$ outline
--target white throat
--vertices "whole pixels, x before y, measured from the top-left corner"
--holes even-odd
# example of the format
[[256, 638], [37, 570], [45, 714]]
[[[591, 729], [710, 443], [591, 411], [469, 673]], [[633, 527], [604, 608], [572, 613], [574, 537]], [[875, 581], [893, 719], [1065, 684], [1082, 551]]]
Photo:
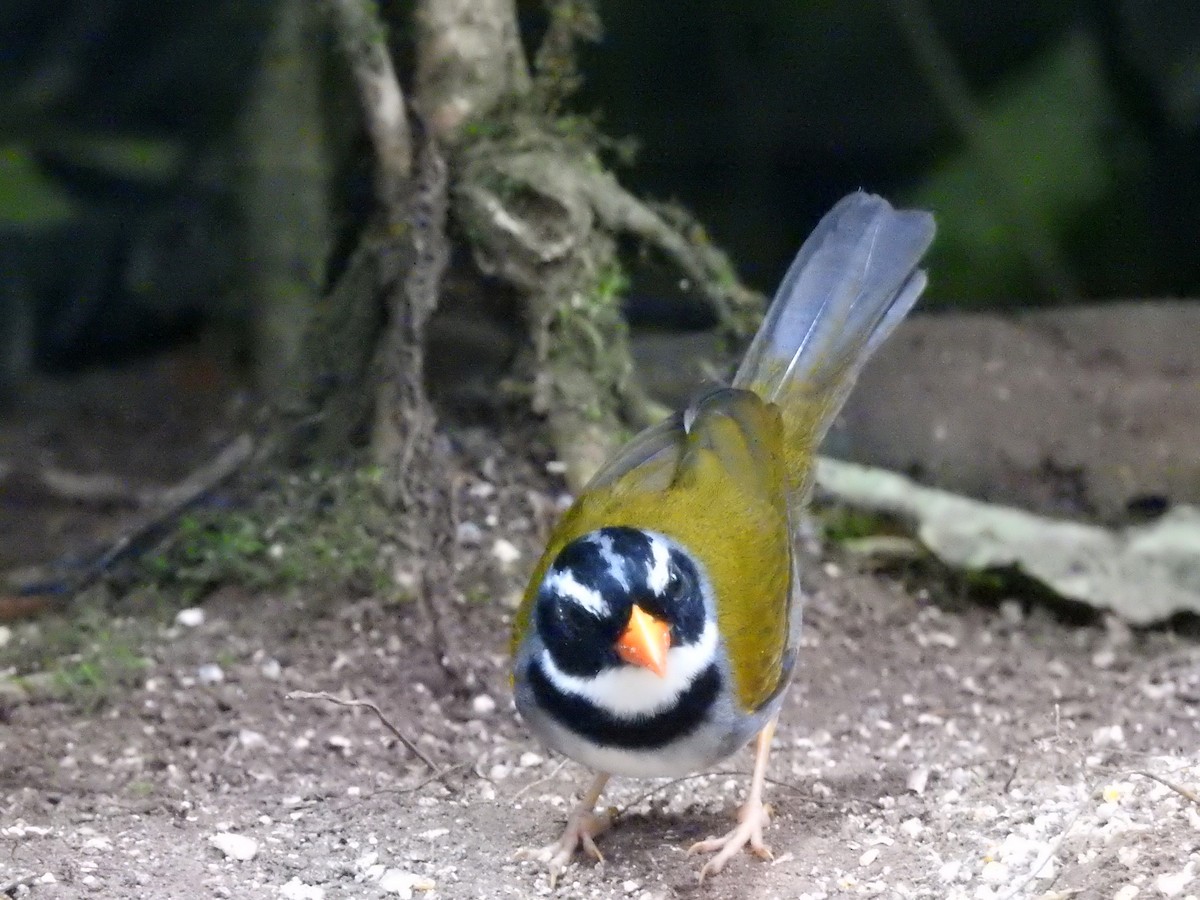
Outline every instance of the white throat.
[[709, 620], [698, 641], [691, 645], [674, 647], [668, 651], [666, 676], [661, 677], [645, 668], [627, 665], [604, 671], [595, 677], [581, 678], [564, 672], [556, 666], [548, 650], [542, 650], [540, 661], [547, 678], [561, 693], [582, 697], [617, 718], [636, 719], [668, 709], [702, 671], [706, 670], [716, 657], [718, 638], [716, 624]]

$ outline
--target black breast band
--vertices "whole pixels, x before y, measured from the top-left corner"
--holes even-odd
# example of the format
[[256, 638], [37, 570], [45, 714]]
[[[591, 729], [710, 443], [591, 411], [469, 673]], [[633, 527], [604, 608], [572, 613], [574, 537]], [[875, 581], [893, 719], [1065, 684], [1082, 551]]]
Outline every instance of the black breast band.
[[698, 675], [670, 708], [647, 716], [635, 718], [619, 718], [600, 708], [589, 700], [574, 694], [566, 694], [557, 689], [544, 673], [540, 661], [535, 658], [528, 665], [528, 679], [539, 705], [561, 726], [598, 745], [633, 750], [656, 749], [667, 745], [691, 733], [703, 720], [717, 697], [721, 684], [721, 676], [715, 662]]

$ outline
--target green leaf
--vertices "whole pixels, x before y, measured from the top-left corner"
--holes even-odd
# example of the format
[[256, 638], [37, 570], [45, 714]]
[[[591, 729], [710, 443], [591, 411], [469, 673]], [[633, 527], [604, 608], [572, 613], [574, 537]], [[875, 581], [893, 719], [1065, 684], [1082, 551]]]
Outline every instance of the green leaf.
[[29, 153], [20, 147], [11, 145], [0, 147], [0, 224], [31, 229], [53, 227], [71, 219], [76, 213], [76, 207], [65, 191], [41, 173]]

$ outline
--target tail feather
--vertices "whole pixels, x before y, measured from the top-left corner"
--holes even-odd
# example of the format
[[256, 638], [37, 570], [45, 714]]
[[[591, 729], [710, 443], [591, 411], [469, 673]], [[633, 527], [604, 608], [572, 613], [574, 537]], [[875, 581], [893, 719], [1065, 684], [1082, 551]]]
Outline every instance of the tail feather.
[[863, 365], [913, 307], [927, 283], [925, 273], [916, 267], [934, 237], [934, 218], [925, 211], [897, 210], [879, 196], [857, 192], [842, 199], [818, 224], [784, 277], [764, 321], [734, 379], [733, 386], [750, 389], [781, 407], [788, 441], [789, 467], [797, 491], [807, 487], [812, 455], [839, 410]]

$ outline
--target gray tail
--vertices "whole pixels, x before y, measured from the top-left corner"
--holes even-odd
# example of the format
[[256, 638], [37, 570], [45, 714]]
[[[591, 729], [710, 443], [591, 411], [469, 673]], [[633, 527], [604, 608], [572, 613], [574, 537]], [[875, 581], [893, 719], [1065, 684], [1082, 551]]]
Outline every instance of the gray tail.
[[[932, 215], [922, 210], [895, 210], [885, 199], [859, 191], [845, 197], [819, 222], [785, 275], [760, 328], [735, 376], [733, 386], [750, 389], [781, 407], [790, 451], [814, 451], [840, 408], [863, 365], [913, 307], [927, 283], [926, 273], [916, 266], [934, 238], [935, 227]], [[792, 473], [804, 481], [805, 473]]]

